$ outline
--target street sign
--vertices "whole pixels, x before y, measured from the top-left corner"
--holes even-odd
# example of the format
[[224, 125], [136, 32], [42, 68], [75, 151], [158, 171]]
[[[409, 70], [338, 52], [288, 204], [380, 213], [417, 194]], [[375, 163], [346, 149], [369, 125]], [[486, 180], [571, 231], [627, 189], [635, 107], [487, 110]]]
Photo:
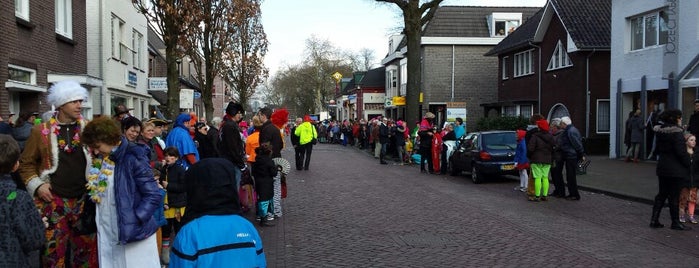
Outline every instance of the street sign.
[[336, 83], [340, 83], [339, 82], [342, 78], [343, 77], [340, 72], [336, 72], [331, 75], [331, 76], [334, 80], [335, 78]]
[[193, 109], [194, 91], [195, 90], [189, 89], [181, 89], [180, 92], [180, 109]]

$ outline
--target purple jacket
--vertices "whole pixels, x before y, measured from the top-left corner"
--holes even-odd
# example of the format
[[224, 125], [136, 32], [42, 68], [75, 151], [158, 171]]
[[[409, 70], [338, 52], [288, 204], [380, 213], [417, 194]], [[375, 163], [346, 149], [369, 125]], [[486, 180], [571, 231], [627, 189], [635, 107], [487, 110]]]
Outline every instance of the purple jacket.
[[154, 217], [154, 213], [160, 205], [162, 196], [160, 192], [149, 165], [148, 150], [147, 146], [128, 142], [123, 136], [122, 143], [110, 156], [115, 163], [114, 179], [115, 183], [114, 187], [117, 198], [116, 206], [117, 212], [117, 219], [119, 227], [119, 244], [125, 244], [131, 242], [142, 240], [149, 237], [157, 231], [158, 226]]

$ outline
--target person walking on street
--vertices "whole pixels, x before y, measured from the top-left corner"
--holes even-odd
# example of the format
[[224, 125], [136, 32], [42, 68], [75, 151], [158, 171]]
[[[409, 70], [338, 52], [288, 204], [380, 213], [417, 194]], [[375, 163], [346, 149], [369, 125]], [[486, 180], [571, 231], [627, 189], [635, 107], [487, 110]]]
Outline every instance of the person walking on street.
[[553, 137], [549, 132], [549, 124], [544, 118], [536, 122], [538, 131], [533, 134], [530, 139], [526, 141], [527, 149], [531, 154], [530, 160], [532, 173], [534, 180], [535, 195], [533, 201], [547, 201], [547, 197], [549, 188], [549, 182], [548, 177], [551, 165], [554, 142]]
[[561, 135], [560, 140], [561, 148], [563, 156], [566, 173], [566, 180], [569, 194], [565, 199], [572, 200], [580, 200], [580, 196], [577, 185], [577, 177], [576, 179], [578, 161], [585, 160], [585, 154], [583, 145], [581, 135], [577, 128], [574, 127], [570, 118], [566, 116], [561, 118], [561, 128], [565, 130]]
[[99, 267], [107, 268], [112, 267], [120, 268], [135, 267], [160, 267], [159, 253], [157, 247], [156, 231], [159, 227], [156, 222], [154, 215], [156, 211], [160, 206], [162, 196], [157, 183], [153, 178], [153, 174], [149, 163], [147, 146], [129, 141], [126, 137], [122, 136], [115, 121], [106, 117], [101, 117], [95, 119], [86, 125], [81, 137], [84, 143], [99, 154], [93, 161], [88, 177], [88, 185], [90, 202], [96, 202], [96, 216], [98, 240]]
[[630, 145], [631, 143], [630, 151], [627, 149], [626, 162], [634, 161], [633, 162], [638, 164], [638, 157], [640, 146], [643, 141], [644, 125], [643, 121], [640, 116], [641, 112], [640, 109], [637, 109], [629, 120], [628, 125], [628, 130], [631, 133], [630, 138]]
[[295, 133], [296, 129], [303, 123], [303, 119], [299, 117], [295, 119], [295, 122], [294, 126], [291, 131], [290, 139], [293, 147], [294, 147], [295, 157], [295, 162], [296, 170], [302, 170], [303, 167], [302, 150], [303, 147], [300, 144], [300, 136], [296, 134]]
[[651, 228], [661, 228], [665, 226], [659, 222], [659, 217], [666, 200], [668, 200], [671, 219], [671, 228], [675, 230], [689, 230], [690, 228], [682, 224], [679, 220], [679, 198], [681, 183], [685, 177], [689, 175], [690, 169], [691, 159], [687, 149], [682, 127], [682, 112], [677, 109], [667, 109], [660, 115], [660, 119], [664, 124], [654, 127], [654, 131], [656, 132], [657, 146], [656, 150], [659, 155], [659, 160], [656, 167], [656, 174], [658, 177], [658, 193], [655, 197], [653, 207], [650, 225]]
[[699, 162], [699, 154], [694, 154], [694, 149], [696, 146], [696, 137], [691, 134], [685, 134], [687, 151], [690, 155], [690, 171], [688, 176], [686, 176], [682, 183], [682, 188], [680, 193], [679, 208], [679, 220], [682, 224], [688, 221], [694, 224], [699, 223], [694, 215], [697, 199], [697, 188], [699, 176], [699, 170], [698, 166]]
[[56, 108], [49, 120], [33, 128], [20, 159], [19, 173], [26, 185], [27, 193], [37, 198], [36, 204], [42, 216], [48, 220], [46, 231], [47, 244], [42, 257], [42, 267], [53, 267], [63, 264], [70, 264], [76, 267], [98, 267], [98, 261], [95, 234], [79, 235], [72, 227], [83, 211], [83, 204], [87, 202], [86, 176], [89, 170], [92, 159], [88, 149], [82, 145], [80, 134], [87, 123], [82, 116], [82, 104], [88, 97], [88, 91], [75, 81], [61, 81], [52, 86], [47, 97], [48, 103]]
[[311, 123], [311, 119], [309, 115], [305, 115], [302, 123], [298, 126], [294, 132], [295, 135], [299, 136], [299, 144], [302, 150], [300, 158], [304, 164], [303, 165], [303, 170], [308, 170], [310, 162], [313, 146], [316, 142], [318, 136], [315, 127]]

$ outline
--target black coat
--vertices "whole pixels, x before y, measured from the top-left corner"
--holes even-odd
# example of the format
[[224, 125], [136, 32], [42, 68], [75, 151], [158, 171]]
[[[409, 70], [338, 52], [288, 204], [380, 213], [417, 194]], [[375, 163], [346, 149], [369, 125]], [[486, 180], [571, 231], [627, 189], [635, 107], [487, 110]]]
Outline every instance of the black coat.
[[176, 164], [164, 166], [161, 172], [161, 180], [164, 180], [168, 182], [166, 190], [167, 190], [167, 194], [168, 204], [169, 207], [178, 208], [185, 207], [187, 203], [186, 187], [184, 177], [185, 173], [185, 169], [180, 165]]
[[218, 153], [220, 157], [227, 159], [240, 168], [245, 167], [245, 160], [244, 144], [242, 140], [238, 123], [229, 119], [225, 119], [223, 126], [219, 129]]
[[277, 167], [270, 156], [264, 155], [257, 155], [255, 161], [252, 165], [252, 175], [255, 181], [255, 189], [258, 195], [258, 199], [261, 201], [269, 200], [273, 198], [274, 192], [274, 185], [273, 187], [274, 178], [277, 174]]
[[691, 160], [689, 176], [686, 176], [681, 185], [684, 188], [694, 188], [699, 187], [699, 152], [694, 151], [696, 152], [695, 153], [691, 155], [690, 160]]
[[689, 175], [690, 169], [690, 156], [687, 150], [682, 127], [672, 124], [663, 124], [665, 125], [653, 127], [656, 134], [656, 151], [660, 157], [656, 169], [656, 175], [660, 177], [671, 177], [684, 178]]
[[271, 123], [271, 120], [269, 120], [263, 124], [260, 131], [259, 138], [259, 143], [261, 144], [266, 142], [270, 143], [272, 150], [272, 158], [281, 157], [281, 151], [284, 145], [282, 139], [280, 130], [276, 126]]

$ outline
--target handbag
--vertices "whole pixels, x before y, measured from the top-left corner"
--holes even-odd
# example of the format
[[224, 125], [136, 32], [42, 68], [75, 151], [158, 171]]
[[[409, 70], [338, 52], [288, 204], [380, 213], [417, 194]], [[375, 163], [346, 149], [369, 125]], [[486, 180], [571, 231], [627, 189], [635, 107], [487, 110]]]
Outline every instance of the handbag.
[[78, 219], [75, 224], [72, 228], [73, 232], [79, 235], [88, 235], [96, 233], [97, 229], [96, 222], [96, 204], [90, 199], [88, 194], [85, 194], [80, 200], [79, 202], [82, 202], [82, 209]]

